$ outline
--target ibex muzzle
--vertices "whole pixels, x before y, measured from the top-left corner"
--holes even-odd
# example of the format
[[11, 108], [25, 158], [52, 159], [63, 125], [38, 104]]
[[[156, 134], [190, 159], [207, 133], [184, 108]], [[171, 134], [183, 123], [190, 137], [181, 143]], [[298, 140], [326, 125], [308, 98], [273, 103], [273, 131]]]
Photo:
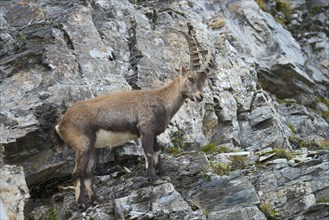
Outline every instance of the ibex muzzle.
[[191, 65], [189, 70], [185, 68], [180, 69], [181, 75], [172, 82], [162, 88], [150, 90], [143, 90], [120, 92], [83, 101], [79, 101], [69, 108], [56, 126], [55, 129], [60, 138], [68, 145], [74, 149], [76, 153], [76, 160], [73, 175], [73, 179], [77, 203], [83, 207], [87, 207], [97, 200], [95, 192], [93, 188], [93, 174], [98, 158], [98, 153], [97, 148], [106, 147], [115, 147], [140, 137], [145, 157], [147, 174], [149, 180], [153, 183], [161, 179], [168, 179], [162, 166], [162, 160], [160, 154], [160, 148], [157, 142], [157, 136], [165, 131], [171, 119], [183, 104], [186, 98], [199, 101], [203, 101], [203, 87], [212, 62], [212, 55], [209, 50], [204, 64], [200, 64], [200, 54], [198, 50], [193, 28], [190, 24], [188, 24], [189, 34], [182, 32], [186, 38], [189, 45]]

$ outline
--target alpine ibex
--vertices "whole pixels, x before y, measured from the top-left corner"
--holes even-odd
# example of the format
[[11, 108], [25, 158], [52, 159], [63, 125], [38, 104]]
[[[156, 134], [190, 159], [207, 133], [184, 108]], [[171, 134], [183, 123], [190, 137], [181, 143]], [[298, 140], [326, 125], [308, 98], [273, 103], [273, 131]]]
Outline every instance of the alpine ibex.
[[98, 158], [98, 151], [94, 148], [111, 147], [115, 147], [140, 137], [146, 161], [147, 176], [151, 182], [155, 182], [161, 179], [170, 179], [166, 175], [162, 165], [160, 154], [160, 148], [157, 142], [157, 136], [164, 132], [172, 118], [182, 105], [187, 98], [201, 102], [203, 99], [203, 88], [207, 75], [212, 64], [212, 55], [209, 50], [203, 65], [200, 62], [201, 55], [194, 35], [195, 31], [192, 26], [188, 23], [189, 34], [182, 32], [186, 38], [189, 46], [190, 56], [190, 69], [181, 68], [180, 75], [172, 82], [162, 88], [150, 90], [140, 90], [120, 92], [104, 96], [97, 97], [87, 100], [78, 102], [68, 109], [60, 121], [56, 126], [55, 129], [61, 140], [74, 149], [76, 153], [76, 159], [73, 174], [75, 193], [77, 203], [83, 207], [87, 207], [97, 199], [93, 187], [93, 174]]

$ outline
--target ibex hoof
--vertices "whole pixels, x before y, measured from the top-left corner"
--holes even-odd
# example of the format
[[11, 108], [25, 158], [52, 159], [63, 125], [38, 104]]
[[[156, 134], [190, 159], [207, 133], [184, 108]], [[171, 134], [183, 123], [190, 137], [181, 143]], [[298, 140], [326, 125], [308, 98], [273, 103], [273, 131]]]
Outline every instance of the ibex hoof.
[[161, 178], [157, 177], [158, 178], [151, 179], [149, 180], [152, 185], [158, 185], [163, 183], [164, 182]]
[[165, 175], [161, 176], [160, 176], [162, 180], [164, 180], [170, 182], [171, 182], [171, 178], [169, 176]]
[[82, 203], [78, 203], [78, 208], [83, 211], [84, 211], [90, 206], [88, 204]]
[[85, 196], [84, 195], [83, 191], [80, 195], [80, 196], [77, 201], [78, 208], [83, 211], [87, 209], [91, 204], [88, 201], [87, 197]]
[[94, 200], [91, 202], [93, 206], [100, 205], [101, 203], [98, 199], [96, 200]]

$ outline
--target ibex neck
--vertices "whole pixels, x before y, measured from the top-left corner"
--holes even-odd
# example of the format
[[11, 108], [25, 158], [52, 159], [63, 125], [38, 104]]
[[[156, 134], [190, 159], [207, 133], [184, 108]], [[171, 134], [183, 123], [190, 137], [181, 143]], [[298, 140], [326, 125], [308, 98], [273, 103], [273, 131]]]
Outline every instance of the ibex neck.
[[177, 112], [185, 101], [186, 97], [183, 96], [180, 89], [180, 77], [177, 77], [174, 81], [163, 87], [159, 89], [158, 90], [160, 96], [163, 97], [164, 103], [165, 101], [166, 108], [169, 114], [171, 119]]

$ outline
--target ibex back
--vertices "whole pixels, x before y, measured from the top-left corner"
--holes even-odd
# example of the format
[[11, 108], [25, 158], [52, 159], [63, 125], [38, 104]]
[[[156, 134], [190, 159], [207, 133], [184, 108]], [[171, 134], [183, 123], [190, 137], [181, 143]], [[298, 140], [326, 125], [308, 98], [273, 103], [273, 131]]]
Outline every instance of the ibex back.
[[183, 33], [186, 38], [189, 45], [190, 55], [190, 69], [181, 68], [179, 77], [169, 84], [159, 89], [130, 91], [114, 93], [106, 96], [102, 96], [83, 101], [79, 101], [69, 108], [55, 128], [57, 133], [64, 142], [75, 150], [76, 154], [76, 159], [73, 174], [73, 179], [75, 190], [76, 202], [83, 207], [87, 207], [97, 200], [93, 187], [93, 172], [95, 168], [98, 157], [96, 148], [107, 147], [115, 147], [140, 137], [145, 157], [146, 163], [147, 176], [152, 183], [156, 182], [161, 179], [171, 180], [166, 175], [163, 169], [160, 153], [160, 148], [157, 142], [157, 136], [165, 131], [171, 119], [183, 104], [186, 98], [199, 101], [203, 101], [203, 87], [207, 78], [207, 74], [212, 63], [212, 55], [209, 50], [203, 65], [200, 62], [200, 55], [194, 35], [194, 28], [188, 23], [189, 34]]

